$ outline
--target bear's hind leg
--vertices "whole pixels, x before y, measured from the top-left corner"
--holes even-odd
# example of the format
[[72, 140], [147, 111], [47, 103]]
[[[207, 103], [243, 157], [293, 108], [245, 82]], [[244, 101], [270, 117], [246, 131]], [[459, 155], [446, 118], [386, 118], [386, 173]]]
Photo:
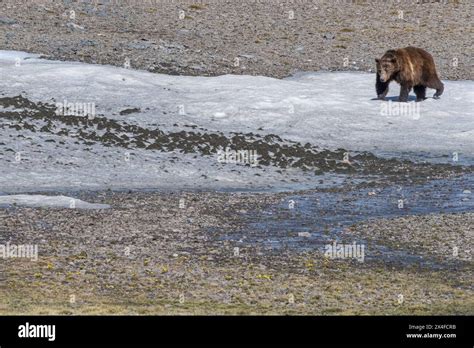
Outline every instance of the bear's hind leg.
[[436, 87], [436, 92], [433, 96], [434, 99], [439, 99], [442, 94], [444, 91], [444, 84], [440, 81], [439, 80], [439, 84], [437, 88]]
[[408, 100], [409, 93], [411, 89], [411, 86], [407, 84], [402, 84], [400, 88], [400, 92], [399, 101], [402, 102], [407, 102]]
[[416, 95], [416, 101], [418, 102], [422, 101], [426, 99], [426, 87], [422, 85], [416, 85], [418, 86], [414, 86], [414, 91]]
[[444, 88], [444, 84], [437, 78], [427, 84], [427, 87], [431, 88], [436, 89], [436, 93], [433, 96], [434, 99], [439, 99], [439, 97], [443, 94]]

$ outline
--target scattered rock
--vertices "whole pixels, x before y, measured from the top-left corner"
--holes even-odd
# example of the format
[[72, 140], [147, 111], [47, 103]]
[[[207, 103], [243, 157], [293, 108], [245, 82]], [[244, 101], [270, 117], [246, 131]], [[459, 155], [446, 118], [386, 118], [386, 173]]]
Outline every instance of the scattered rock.
[[161, 40], [160, 41], [159, 49], [167, 51], [168, 50], [175, 51], [184, 50], [186, 47], [183, 45], [178, 43], [168, 42]]
[[325, 33], [324, 35], [323, 33], [323, 38], [327, 40], [333, 40], [335, 37], [336, 36], [332, 33]]
[[304, 237], [308, 238], [311, 237], [311, 233], [307, 232], [298, 232], [298, 237]]
[[193, 65], [189, 67], [193, 70], [194, 70], [201, 71], [199, 72], [205, 71], [206, 67], [202, 65]]
[[148, 41], [144, 39], [136, 41], [129, 43], [128, 47], [134, 49], [141, 50], [145, 50], [151, 48], [155, 43], [151, 41]]
[[12, 25], [17, 23], [18, 22], [14, 19], [13, 19], [6, 17], [0, 16], [0, 25]]
[[132, 114], [133, 113], [137, 113], [141, 112], [141, 109], [139, 108], [127, 108], [129, 109], [125, 109], [121, 111], [120, 112], [119, 114], [123, 116], [124, 115]]
[[79, 45], [84, 47], [85, 46], [96, 46], [97, 44], [97, 42], [93, 40], [84, 39], [79, 42]]
[[66, 27], [70, 29], [72, 31], [85, 31], [85, 28], [81, 26], [71, 22], [68, 22], [66, 25]]
[[239, 57], [251, 60], [252, 59], [256, 58], [255, 57], [254, 55], [246, 54], [241, 54], [237, 57]]

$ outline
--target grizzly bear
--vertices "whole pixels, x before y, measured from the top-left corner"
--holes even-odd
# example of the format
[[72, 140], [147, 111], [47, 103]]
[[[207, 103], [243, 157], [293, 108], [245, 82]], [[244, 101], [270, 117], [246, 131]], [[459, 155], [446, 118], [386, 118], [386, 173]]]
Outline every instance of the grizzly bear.
[[426, 87], [436, 89], [436, 92], [432, 98], [437, 99], [443, 94], [444, 86], [438, 77], [432, 55], [420, 48], [409, 47], [393, 50], [389, 50], [379, 59], [375, 59], [377, 68], [376, 81], [376, 91], [378, 99], [384, 99], [388, 92], [389, 82], [395, 81], [401, 85], [399, 100], [401, 102], [407, 102], [410, 90], [413, 88], [416, 95], [416, 101], [421, 101], [426, 99]]

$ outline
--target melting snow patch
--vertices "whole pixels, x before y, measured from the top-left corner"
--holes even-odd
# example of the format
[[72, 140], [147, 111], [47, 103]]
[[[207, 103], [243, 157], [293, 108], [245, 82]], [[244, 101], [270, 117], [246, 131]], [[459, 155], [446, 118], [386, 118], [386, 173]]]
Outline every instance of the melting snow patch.
[[[280, 189], [314, 187], [321, 177], [310, 172], [307, 176], [295, 168], [282, 169], [273, 165], [252, 167], [218, 162], [216, 153], [209, 150], [213, 141], [221, 136], [228, 139], [244, 134], [278, 137], [284, 142], [298, 142], [329, 150], [368, 151], [380, 156], [444, 162], [456, 164], [471, 164], [474, 160], [474, 81], [445, 81], [445, 91], [440, 100], [432, 100], [433, 90], [428, 91], [428, 100], [415, 104], [413, 92], [409, 103], [397, 103], [399, 88], [394, 82], [385, 101], [375, 99], [375, 74], [356, 72], [336, 72], [300, 73], [283, 80], [260, 76], [225, 75], [214, 77], [188, 76], [172, 76], [111, 66], [47, 60], [26, 52], [0, 51], [0, 82], [1, 98], [8, 99], [21, 95], [32, 103], [87, 105], [93, 105], [97, 113], [96, 120], [81, 121], [84, 117], [64, 112], [55, 119], [27, 116], [28, 108], [14, 107], [7, 103], [0, 105], [0, 189], [6, 193], [33, 192], [54, 189], [84, 189], [159, 188], [236, 189], [273, 188]], [[236, 151], [255, 151], [253, 143]], [[162, 138], [171, 144], [171, 150], [162, 148]], [[119, 131], [126, 126], [138, 132]], [[137, 110], [132, 113], [123, 110]]]
[[102, 204], [90, 203], [77, 199], [71, 197], [63, 196], [29, 195], [23, 194], [18, 195], [8, 195], [0, 196], [0, 206], [5, 205], [14, 205], [30, 207], [41, 207], [56, 208], [99, 209], [106, 209], [111, 207], [106, 204]]

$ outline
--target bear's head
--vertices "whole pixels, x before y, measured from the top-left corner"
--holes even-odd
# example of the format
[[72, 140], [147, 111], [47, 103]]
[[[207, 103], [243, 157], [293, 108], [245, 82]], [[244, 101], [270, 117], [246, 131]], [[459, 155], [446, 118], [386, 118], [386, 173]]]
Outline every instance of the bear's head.
[[375, 59], [376, 63], [377, 71], [378, 76], [379, 74], [380, 81], [384, 83], [390, 81], [399, 70], [400, 70], [398, 60], [394, 50], [389, 50], [379, 59]]

